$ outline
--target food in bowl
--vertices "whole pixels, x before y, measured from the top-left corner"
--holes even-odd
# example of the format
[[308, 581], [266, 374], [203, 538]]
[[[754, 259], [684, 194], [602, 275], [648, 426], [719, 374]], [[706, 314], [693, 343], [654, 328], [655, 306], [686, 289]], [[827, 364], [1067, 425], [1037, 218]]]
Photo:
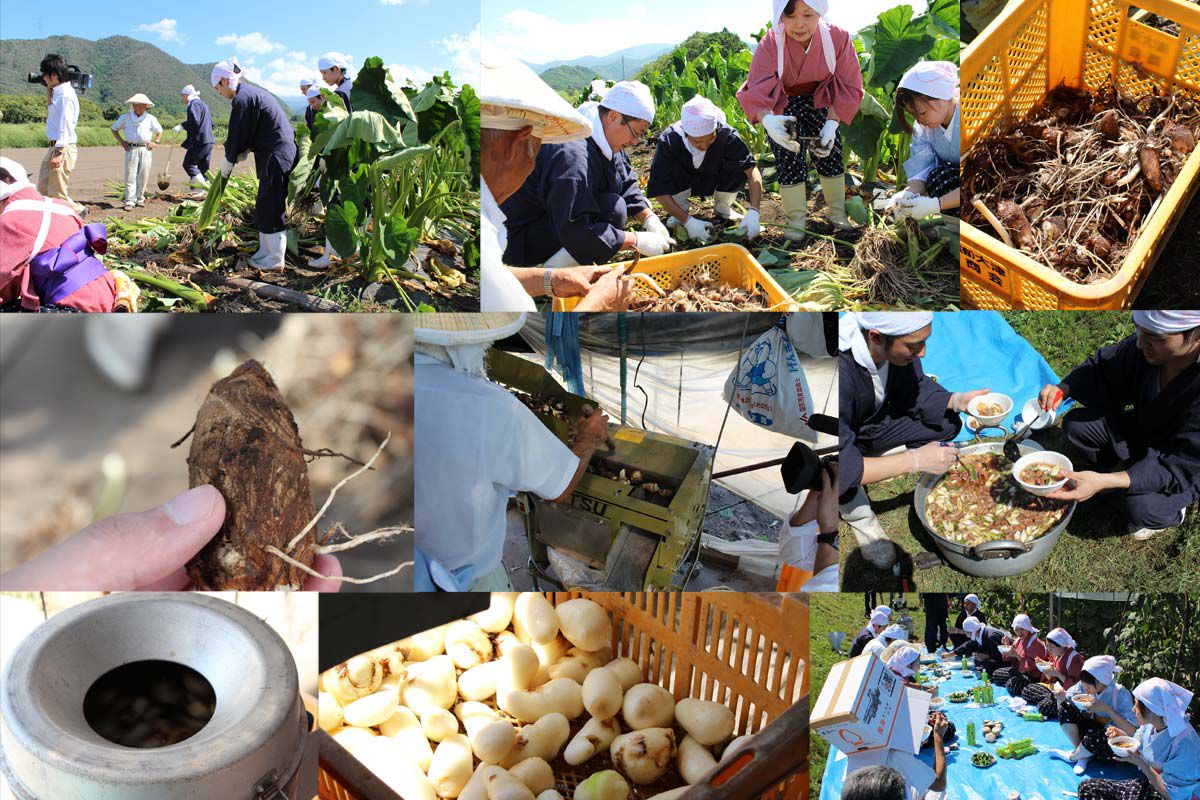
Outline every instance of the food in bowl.
[[1032, 485], [1042, 487], [1051, 485], [1066, 479], [1059, 465], [1044, 463], [1034, 463], [1021, 470], [1019, 476], [1022, 481]]
[[1072, 699], [1074, 704], [1078, 707], [1084, 710], [1090, 709], [1096, 703], [1096, 698], [1094, 695], [1086, 694], [1077, 694]]
[[922, 742], [927, 742], [930, 738], [932, 731], [932, 725], [926, 724], [923, 730], [923, 735]]
[[1040, 659], [1035, 659], [1035, 663], [1038, 669], [1043, 672], [1054, 667], [1054, 663]]
[[1033, 495], [1021, 488], [1011, 473], [1008, 463], [999, 452], [963, 456], [937, 483], [926, 498], [925, 514], [930, 526], [938, 535], [961, 545], [974, 546], [990, 541], [1012, 540], [1027, 544], [1044, 535], [1062, 520], [1071, 503]]
[[997, 645], [997, 650], [1002, 654], [1007, 654], [1011, 652], [1013, 647], [1009, 645]]
[[931, 699], [929, 710], [932, 712], [940, 711], [945, 705], [945, 698], [939, 697], [935, 697]]
[[976, 410], [980, 416], [989, 417], [999, 415], [1004, 413], [1005, 409], [1002, 404], [995, 402], [981, 402], [976, 405]]
[[987, 768], [992, 766], [996, 763], [996, 759], [994, 755], [988, 752], [977, 752], [972, 755], [971, 760], [972, 765], [979, 768]]
[[947, 699], [952, 703], [961, 703], [966, 702], [969, 696], [968, 692], [954, 692], [947, 696]]
[[1131, 755], [1139, 749], [1139, 742], [1134, 738], [1126, 736], [1116, 736], [1107, 741], [1114, 754], [1123, 757]]

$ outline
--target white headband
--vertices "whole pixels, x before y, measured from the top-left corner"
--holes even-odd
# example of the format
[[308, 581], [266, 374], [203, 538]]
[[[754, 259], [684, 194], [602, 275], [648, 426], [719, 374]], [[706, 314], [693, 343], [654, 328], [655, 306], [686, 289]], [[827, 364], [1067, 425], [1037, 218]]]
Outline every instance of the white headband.
[[305, 95], [307, 99], [312, 99], [310, 98], [321, 96], [321, 90], [314, 85], [307, 90]]
[[977, 609], [982, 605], [980, 599], [976, 594], [969, 594], [964, 597], [964, 603], [969, 602], [973, 603]]
[[922, 61], [910, 68], [900, 80], [899, 88], [907, 89], [932, 98], [946, 100], [953, 98], [958, 89], [958, 69], [953, 63], [946, 61]]
[[892, 624], [882, 632], [882, 637], [886, 639], [906, 641], [908, 640], [908, 634], [906, 630], [897, 624]]
[[868, 371], [873, 384], [876, 410], [883, 404], [884, 386], [866, 342], [865, 331], [876, 330], [885, 335], [900, 336], [916, 332], [933, 322], [933, 312], [843, 312], [839, 320], [839, 350], [849, 350], [857, 364]]
[[697, 95], [682, 106], [681, 111], [680, 125], [684, 133], [692, 137], [703, 137], [712, 134], [717, 128], [719, 122], [725, 122], [725, 113], [708, 99]]
[[1021, 613], [1014, 618], [1012, 624], [1014, 629], [1021, 628], [1035, 634], [1040, 630], [1033, 626], [1031, 619], [1027, 614]]
[[236, 57], [231, 57], [215, 64], [211, 72], [210, 81], [213, 87], [218, 86], [222, 79], [229, 79], [230, 87], [235, 87], [240, 80], [241, 69]]
[[1180, 310], [1176, 311], [1133, 311], [1133, 320], [1135, 325], [1152, 333], [1160, 336], [1181, 333], [1200, 326], [1200, 311], [1194, 310]]
[[1069, 648], [1076, 648], [1076, 642], [1065, 629], [1060, 627], [1054, 629], [1047, 635], [1046, 639], [1062, 647]]
[[908, 677], [915, 673], [909, 665], [918, 659], [919, 654], [916, 649], [909, 647], [903, 647], [892, 654], [888, 662], [888, 666], [899, 673], [904, 677]]
[[0, 182], [0, 200], [6, 200], [13, 194], [32, 185], [28, 180], [28, 175], [25, 169], [15, 160], [5, 157], [0, 157], [0, 164], [14, 179], [13, 184]]
[[648, 86], [639, 81], [623, 81], [616, 84], [606, 92], [599, 104], [608, 109], [620, 112], [626, 116], [644, 120], [652, 123], [655, 115], [655, 106], [651, 92]]
[[318, 60], [317, 65], [319, 70], [326, 70], [335, 67], [339, 67], [345, 71], [349, 69], [349, 59], [344, 55], [335, 51], [331, 51], [321, 56]]
[[963, 630], [968, 634], [972, 635], [983, 627], [980, 621], [974, 617], [967, 617], [963, 623]]
[[1188, 715], [1186, 711], [1193, 697], [1193, 693], [1174, 683], [1161, 678], [1153, 677], [1142, 682], [1134, 689], [1133, 694], [1154, 713], [1164, 718], [1168, 733], [1172, 737], [1178, 736], [1188, 728]]
[[891, 608], [885, 605], [881, 605], [873, 609], [873, 613], [882, 613], [890, 618], [893, 613]]
[[889, 617], [885, 614], [875, 611], [870, 618], [870, 624], [875, 625], [887, 625], [889, 621]]
[[1123, 670], [1117, 665], [1114, 657], [1106, 655], [1092, 657], [1085, 660], [1082, 669], [1089, 673], [1101, 683], [1107, 686], [1112, 684], [1116, 675]]
[[[821, 38], [825, 62], [831, 76], [836, 72], [836, 62], [832, 38], [828, 24], [823, 19], [828, 13], [829, 4], [828, 0], [812, 0], [808, 2], [801, 0], [796, 0], [797, 3], [802, 3], [812, 9], [822, 18], [818, 25], [818, 31]], [[784, 69], [784, 54], [786, 35], [781, 22], [783, 15], [789, 0], [774, 0], [772, 17], [777, 49], [777, 75], [782, 80]]]

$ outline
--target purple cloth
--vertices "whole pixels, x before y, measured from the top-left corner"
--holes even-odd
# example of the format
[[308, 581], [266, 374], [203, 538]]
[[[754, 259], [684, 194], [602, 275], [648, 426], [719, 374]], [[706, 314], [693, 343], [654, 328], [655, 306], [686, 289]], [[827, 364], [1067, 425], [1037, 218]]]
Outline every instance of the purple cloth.
[[104, 223], [91, 223], [62, 243], [59, 247], [48, 250], [30, 260], [31, 279], [43, 304], [55, 304], [94, 280], [104, 275], [106, 270], [95, 254], [107, 252], [107, 232]]

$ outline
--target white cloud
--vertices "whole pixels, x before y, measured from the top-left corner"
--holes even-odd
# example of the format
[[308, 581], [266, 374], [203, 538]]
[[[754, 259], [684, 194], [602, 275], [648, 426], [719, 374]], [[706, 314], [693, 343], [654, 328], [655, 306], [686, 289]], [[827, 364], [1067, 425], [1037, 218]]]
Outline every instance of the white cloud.
[[[317, 56], [311, 56], [303, 51], [289, 51], [272, 59], [260, 67], [251, 64], [243, 63], [243, 67], [248, 80], [267, 89], [281, 97], [299, 97], [299, 79], [307, 77], [317, 80], [319, 86], [325, 86], [316, 67]], [[357, 63], [351, 56], [351, 64]]]
[[454, 80], [460, 84], [469, 84], [478, 88], [480, 80], [480, 60], [481, 38], [480, 26], [478, 22], [467, 35], [454, 34], [441, 40], [439, 44], [451, 57], [450, 71]]
[[219, 45], [233, 45], [234, 49], [243, 53], [264, 54], [285, 50], [284, 45], [270, 40], [266, 35], [258, 32], [254, 32], [246, 34], [231, 34], [220, 36], [214, 42]]
[[146, 23], [136, 26], [135, 31], [150, 33], [155, 35], [163, 42], [172, 42], [183, 43], [187, 40], [179, 32], [177, 28], [177, 20], [169, 18], [164, 18], [159, 21], [154, 23]]
[[386, 65], [394, 80], [402, 84], [405, 80], [411, 80], [416, 86], [421, 86], [429, 82], [434, 75], [430, 72], [420, 67], [414, 67], [402, 64], [393, 64]]

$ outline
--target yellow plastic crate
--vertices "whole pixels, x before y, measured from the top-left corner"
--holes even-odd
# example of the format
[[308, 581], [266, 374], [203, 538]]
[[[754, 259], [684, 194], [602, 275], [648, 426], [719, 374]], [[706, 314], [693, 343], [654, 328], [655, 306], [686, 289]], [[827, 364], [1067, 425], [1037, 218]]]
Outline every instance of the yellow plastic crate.
[[[962, 143], [964, 153], [977, 139], [1008, 130], [1051, 90], [1062, 84], [1076, 89], [1098, 89], [1110, 81], [1125, 94], [1174, 91], [1200, 98], [1200, 5], [1178, 0], [1021, 0], [1012, 4], [963, 54], [960, 74]], [[966, 222], [961, 225], [961, 298], [963, 307], [986, 309], [1114, 309], [1129, 308], [1200, 183], [1200, 151], [1198, 147], [1189, 157], [1179, 177], [1146, 220], [1139, 235], [1116, 276], [1095, 284], [1078, 284]], [[1131, 10], [1148, 12], [1179, 24], [1181, 31], [1177, 37], [1131, 18]]]
[[[747, 249], [738, 244], [724, 243], [640, 260], [633, 273], [645, 273], [655, 280], [664, 291], [671, 291], [681, 283], [693, 279], [703, 271], [718, 270], [718, 281], [748, 290], [759, 287], [765, 292], [772, 304], [770, 311], [795, 311], [799, 306], [754, 258]], [[572, 311], [582, 298], [555, 298], [553, 311]], [[633, 291], [638, 297], [651, 297], [654, 293], [643, 283], [635, 281]], [[628, 266], [628, 261], [614, 266]]]

